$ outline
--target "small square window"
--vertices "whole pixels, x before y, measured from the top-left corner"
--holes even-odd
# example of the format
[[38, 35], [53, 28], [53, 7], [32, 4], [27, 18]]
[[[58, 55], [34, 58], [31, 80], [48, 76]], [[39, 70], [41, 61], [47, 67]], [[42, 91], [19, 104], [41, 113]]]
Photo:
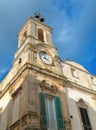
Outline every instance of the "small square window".
[[78, 75], [76, 70], [72, 68], [71, 70], [72, 74], [73, 77], [78, 78]]
[[93, 77], [91, 77], [91, 81], [93, 85], [96, 85], [96, 79]]

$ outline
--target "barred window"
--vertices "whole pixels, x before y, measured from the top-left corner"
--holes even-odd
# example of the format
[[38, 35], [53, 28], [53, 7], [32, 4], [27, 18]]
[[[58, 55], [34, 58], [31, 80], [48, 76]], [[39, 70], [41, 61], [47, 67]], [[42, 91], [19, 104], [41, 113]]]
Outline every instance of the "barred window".
[[84, 129], [85, 130], [92, 130], [91, 127], [88, 115], [87, 110], [86, 108], [79, 107], [80, 112], [83, 125]]

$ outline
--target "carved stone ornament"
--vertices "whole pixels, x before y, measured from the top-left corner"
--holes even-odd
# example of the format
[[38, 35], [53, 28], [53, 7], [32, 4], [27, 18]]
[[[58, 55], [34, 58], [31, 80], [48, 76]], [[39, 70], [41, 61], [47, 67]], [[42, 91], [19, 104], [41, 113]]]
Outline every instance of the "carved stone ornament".
[[12, 88], [9, 92], [12, 97], [16, 95], [22, 88], [22, 86], [20, 86], [16, 89]]
[[78, 105], [82, 107], [87, 107], [87, 106], [83, 99], [81, 97], [78, 102]]
[[53, 85], [49, 85], [46, 81], [47, 80], [42, 80], [40, 86], [43, 91], [46, 89], [50, 91], [51, 92], [56, 93], [57, 91], [57, 86], [52, 84]]
[[11, 125], [12, 126], [8, 129], [13, 130], [20, 130], [20, 120], [18, 120], [18, 121]]
[[22, 117], [22, 125], [26, 125], [27, 123], [27, 115], [26, 115]]

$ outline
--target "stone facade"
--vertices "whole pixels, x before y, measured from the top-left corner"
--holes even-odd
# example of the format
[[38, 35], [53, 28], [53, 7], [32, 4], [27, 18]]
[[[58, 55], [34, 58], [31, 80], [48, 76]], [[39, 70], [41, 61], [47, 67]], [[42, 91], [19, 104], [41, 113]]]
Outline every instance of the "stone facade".
[[[92, 75], [83, 67], [77, 63], [69, 61], [66, 61], [62, 64], [63, 68], [63, 74], [66, 76], [67, 80], [65, 87], [66, 88], [65, 91], [68, 105], [69, 111], [69, 113], [71, 117], [72, 130], [77, 130], [78, 127], [78, 130], [84, 130], [83, 126], [83, 122], [82, 121], [79, 109], [79, 107], [85, 108], [86, 109], [88, 113], [89, 119], [91, 126], [91, 130], [95, 130], [96, 128], [96, 122], [95, 124], [96, 118], [96, 77]], [[76, 74], [71, 72], [74, 72], [72, 71], [73, 69], [76, 73]]]
[[[84, 128], [79, 109], [79, 107], [83, 107], [87, 109], [91, 127], [89, 130], [96, 130], [96, 78], [80, 65], [74, 62], [68, 61], [61, 61], [55, 48], [52, 42], [52, 38], [51, 33], [52, 33], [52, 29], [43, 23], [39, 21], [34, 18], [30, 17], [26, 22], [23, 27], [18, 34], [18, 48], [15, 55], [12, 68], [4, 79], [0, 84], [0, 130], [85, 130]], [[56, 117], [56, 121], [52, 121], [55, 123], [56, 127], [51, 125], [53, 124], [47, 119], [51, 119], [50, 110], [49, 105], [55, 111], [54, 120]], [[46, 116], [45, 120], [41, 113], [45, 112], [40, 110], [45, 110]], [[42, 106], [43, 103], [45, 103], [45, 109]], [[47, 127], [45, 125], [47, 121]], [[42, 126], [42, 122], [44, 123]], [[41, 101], [42, 98], [42, 103]], [[58, 104], [57, 102], [58, 99]], [[51, 105], [50, 103], [51, 100]]]

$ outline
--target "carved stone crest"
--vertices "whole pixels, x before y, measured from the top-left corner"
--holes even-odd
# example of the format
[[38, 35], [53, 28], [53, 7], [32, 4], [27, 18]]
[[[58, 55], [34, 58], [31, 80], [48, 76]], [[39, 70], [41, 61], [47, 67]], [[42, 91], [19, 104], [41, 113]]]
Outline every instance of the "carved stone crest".
[[51, 85], [46, 82], [46, 80], [42, 80], [40, 86], [43, 91], [46, 89], [54, 93], [58, 92], [57, 91], [57, 86], [53, 84]]

